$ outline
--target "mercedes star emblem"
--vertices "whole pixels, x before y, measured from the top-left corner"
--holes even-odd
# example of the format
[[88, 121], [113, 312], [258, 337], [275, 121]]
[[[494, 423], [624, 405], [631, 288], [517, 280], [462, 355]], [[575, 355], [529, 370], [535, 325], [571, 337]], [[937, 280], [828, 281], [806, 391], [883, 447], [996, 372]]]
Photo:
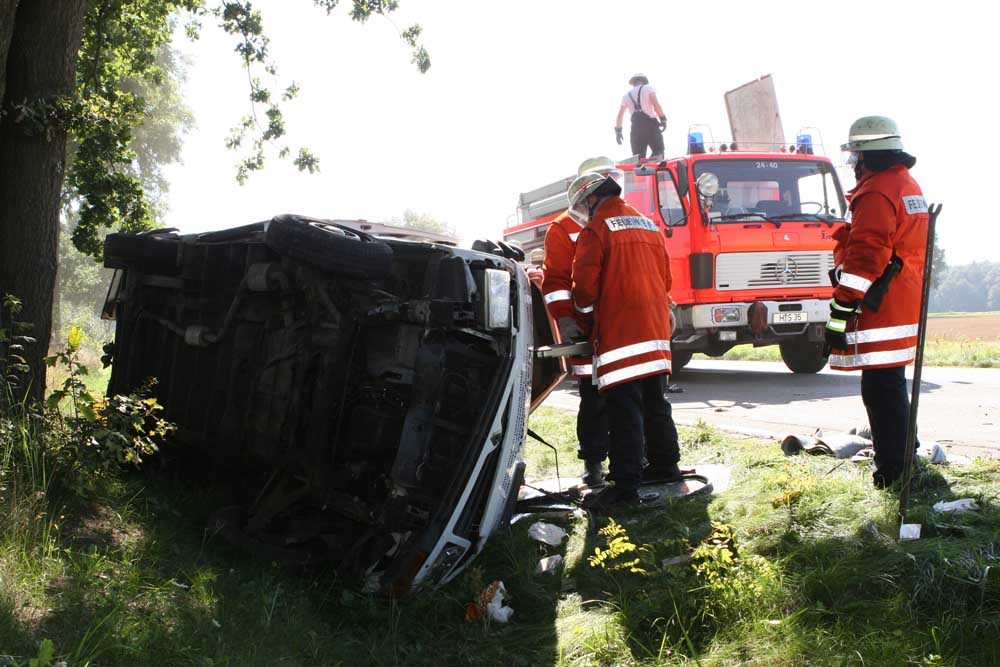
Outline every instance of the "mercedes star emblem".
[[783, 257], [775, 263], [775, 273], [776, 277], [781, 283], [786, 284], [795, 279], [797, 272], [797, 266], [794, 260], [789, 257]]

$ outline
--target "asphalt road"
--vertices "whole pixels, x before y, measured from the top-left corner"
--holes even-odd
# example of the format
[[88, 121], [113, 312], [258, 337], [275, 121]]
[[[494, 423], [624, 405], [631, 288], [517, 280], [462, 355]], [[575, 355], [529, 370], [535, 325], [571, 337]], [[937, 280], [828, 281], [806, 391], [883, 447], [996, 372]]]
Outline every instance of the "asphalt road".
[[[792, 374], [782, 363], [693, 360], [674, 380], [685, 392], [668, 394], [678, 424], [692, 424], [699, 418], [718, 428], [760, 436], [781, 438], [790, 434], [810, 435], [818, 427], [831, 431], [845, 431], [868, 422], [860, 396], [860, 372], [848, 373], [826, 370], [814, 375]], [[940, 368], [924, 367], [918, 423], [921, 440], [937, 440], [949, 452], [971, 457], [980, 456], [1000, 457], [1000, 369]], [[573, 382], [567, 382], [547, 399], [545, 405], [575, 410], [579, 400]], [[907, 376], [912, 377], [912, 367], [907, 369]]]

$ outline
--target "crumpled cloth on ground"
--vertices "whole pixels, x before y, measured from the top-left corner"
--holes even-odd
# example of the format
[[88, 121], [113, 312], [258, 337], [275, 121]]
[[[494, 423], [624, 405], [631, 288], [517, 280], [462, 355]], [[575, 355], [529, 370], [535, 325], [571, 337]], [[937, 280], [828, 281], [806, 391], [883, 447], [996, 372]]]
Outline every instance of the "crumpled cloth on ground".
[[[871, 432], [867, 425], [851, 429], [848, 433], [826, 433], [820, 428], [811, 436], [788, 435], [781, 441], [781, 449], [787, 456], [804, 452], [811, 454], [824, 455], [855, 461], [865, 461], [874, 458], [874, 451], [872, 447]], [[934, 441], [926, 441], [917, 449], [917, 455], [933, 465], [947, 462], [947, 456], [940, 444]]]

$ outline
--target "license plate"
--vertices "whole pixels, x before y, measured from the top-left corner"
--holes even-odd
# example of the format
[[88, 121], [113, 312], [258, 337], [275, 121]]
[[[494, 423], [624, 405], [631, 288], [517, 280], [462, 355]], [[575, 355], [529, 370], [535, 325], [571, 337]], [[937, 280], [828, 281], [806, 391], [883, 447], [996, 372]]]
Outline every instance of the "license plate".
[[782, 312], [774, 313], [772, 317], [772, 323], [776, 324], [797, 323], [801, 323], [808, 322], [808, 312], [795, 311], [797, 312]]

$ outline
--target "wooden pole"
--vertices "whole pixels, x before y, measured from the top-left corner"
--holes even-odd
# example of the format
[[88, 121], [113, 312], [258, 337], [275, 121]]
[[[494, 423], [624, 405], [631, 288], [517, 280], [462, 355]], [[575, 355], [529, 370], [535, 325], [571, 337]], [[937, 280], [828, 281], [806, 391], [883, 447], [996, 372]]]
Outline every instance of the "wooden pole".
[[942, 205], [930, 205], [927, 233], [927, 241], [923, 279], [917, 344], [912, 385], [912, 394], [904, 455], [903, 481], [899, 505], [899, 524], [900, 528], [906, 522], [915, 454], [916, 433], [923, 359], [923, 354], [926, 335], [927, 318], [934, 246], [934, 236], [936, 221]]

